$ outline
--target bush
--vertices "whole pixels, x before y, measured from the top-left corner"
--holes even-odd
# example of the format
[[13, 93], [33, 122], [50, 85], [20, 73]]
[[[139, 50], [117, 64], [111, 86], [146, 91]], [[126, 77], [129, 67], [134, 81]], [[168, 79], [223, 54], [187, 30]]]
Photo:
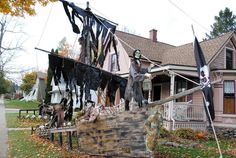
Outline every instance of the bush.
[[166, 129], [167, 128], [161, 127], [160, 132], [160, 137], [162, 138], [169, 137], [171, 134], [171, 132]]
[[195, 140], [196, 139], [194, 130], [190, 128], [180, 128], [174, 131], [174, 135], [176, 135], [176, 136], [184, 139], [188, 139]]

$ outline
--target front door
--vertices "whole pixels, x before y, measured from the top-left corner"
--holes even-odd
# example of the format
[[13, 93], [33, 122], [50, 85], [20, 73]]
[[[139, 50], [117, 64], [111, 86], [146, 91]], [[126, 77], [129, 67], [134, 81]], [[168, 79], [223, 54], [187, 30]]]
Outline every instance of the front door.
[[223, 110], [224, 114], [235, 114], [235, 85], [234, 81], [224, 81], [224, 106]]
[[157, 101], [161, 99], [161, 85], [154, 85], [153, 88], [153, 101]]

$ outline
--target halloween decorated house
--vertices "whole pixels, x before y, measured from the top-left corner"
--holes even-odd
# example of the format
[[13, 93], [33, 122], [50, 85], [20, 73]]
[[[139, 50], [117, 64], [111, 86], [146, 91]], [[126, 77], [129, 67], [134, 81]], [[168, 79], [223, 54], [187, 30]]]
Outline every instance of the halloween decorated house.
[[[183, 69], [183, 67], [173, 66], [166, 67], [163, 63], [168, 62], [161, 54], [167, 50], [173, 50], [177, 47], [165, 43], [157, 42], [156, 36], [157, 30], [150, 30], [150, 39], [139, 37], [131, 34], [116, 30], [117, 24], [100, 16], [94, 14], [90, 8], [88, 2], [85, 10], [76, 5], [65, 0], [60, 0], [68, 18], [68, 24], [71, 24], [73, 32], [79, 35], [80, 54], [77, 60], [61, 56], [54, 52], [48, 52], [49, 66], [53, 75], [52, 83], [51, 100], [50, 105], [42, 104], [41, 108], [43, 112], [51, 111], [51, 118], [48, 123], [44, 126], [37, 127], [36, 131], [41, 135], [45, 135], [53, 139], [53, 134], [68, 131], [76, 131], [78, 142], [78, 151], [87, 154], [104, 156], [137, 157], [150, 157], [150, 153], [155, 150], [162, 126], [168, 130], [174, 130], [181, 127], [196, 129], [205, 130], [207, 125], [211, 124], [215, 117], [214, 112], [212, 96], [212, 84], [220, 82], [220, 75], [216, 74], [214, 75], [210, 74], [200, 46], [196, 38], [194, 42], [194, 47], [189, 47], [190, 58], [195, 64], [194, 57], [196, 60], [195, 68]], [[214, 81], [211, 84], [209, 76], [213, 76]], [[202, 93], [204, 97], [204, 101], [202, 101]], [[72, 119], [74, 122], [71, 126]]]

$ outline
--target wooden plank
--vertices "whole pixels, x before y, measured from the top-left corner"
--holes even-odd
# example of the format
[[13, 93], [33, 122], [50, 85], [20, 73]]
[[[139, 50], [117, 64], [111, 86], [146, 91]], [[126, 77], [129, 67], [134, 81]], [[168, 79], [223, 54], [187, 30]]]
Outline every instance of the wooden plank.
[[58, 142], [61, 147], [63, 143], [62, 132], [59, 132], [58, 137]]
[[71, 150], [72, 150], [72, 136], [71, 131], [69, 131], [68, 130], [67, 135], [68, 149]]
[[[158, 106], [159, 104], [159, 106], [167, 102], [180, 98], [187, 95], [195, 92], [202, 89], [200, 88], [203, 86], [198, 86], [196, 87], [195, 87], [191, 89], [185, 91], [174, 95], [172, 96], [170, 96], [164, 99], [157, 101], [155, 101], [147, 105], [147, 107], [151, 108], [152, 107]], [[220, 78], [219, 80], [213, 81], [212, 84], [218, 83], [222, 81]]]
[[77, 131], [77, 130], [74, 126], [72, 127], [64, 127], [60, 128], [50, 129], [50, 133], [57, 133], [62, 132], [66, 132], [71, 131], [69, 132]]

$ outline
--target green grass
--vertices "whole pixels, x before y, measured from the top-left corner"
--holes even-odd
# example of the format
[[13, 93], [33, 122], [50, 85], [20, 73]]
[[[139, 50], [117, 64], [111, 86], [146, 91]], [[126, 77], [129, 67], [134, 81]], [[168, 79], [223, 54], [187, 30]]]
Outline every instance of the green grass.
[[[42, 124], [46, 123], [46, 122], [40, 119], [34, 118], [36, 119], [19, 119], [18, 117], [18, 113], [7, 113], [5, 114], [6, 116], [6, 120], [8, 129], [9, 128], [24, 128], [38, 125], [42, 125]], [[27, 115], [25, 114], [21, 115], [23, 116]], [[32, 116], [32, 114], [29, 115]]]
[[5, 104], [6, 108], [10, 108], [25, 109], [31, 109], [38, 108], [39, 102], [35, 101], [30, 101], [26, 102], [28, 101], [13, 100], [5, 100]]
[[34, 135], [30, 135], [30, 131], [10, 131], [8, 132], [9, 144], [9, 148], [8, 157], [25, 158], [52, 158], [77, 157], [79, 157], [79, 154], [73, 151], [67, 151], [57, 146], [59, 145], [54, 144], [47, 140], [41, 139]]
[[[168, 155], [172, 158], [210, 158], [218, 158], [219, 157], [219, 153], [216, 142], [215, 140], [204, 140], [200, 141], [194, 141], [199, 143], [197, 144], [200, 144], [195, 147], [174, 147], [159, 145], [157, 148], [157, 153], [160, 153]], [[236, 153], [236, 143], [235, 139], [230, 139], [232, 140], [220, 140], [220, 145], [223, 155], [224, 158], [234, 158]]]

